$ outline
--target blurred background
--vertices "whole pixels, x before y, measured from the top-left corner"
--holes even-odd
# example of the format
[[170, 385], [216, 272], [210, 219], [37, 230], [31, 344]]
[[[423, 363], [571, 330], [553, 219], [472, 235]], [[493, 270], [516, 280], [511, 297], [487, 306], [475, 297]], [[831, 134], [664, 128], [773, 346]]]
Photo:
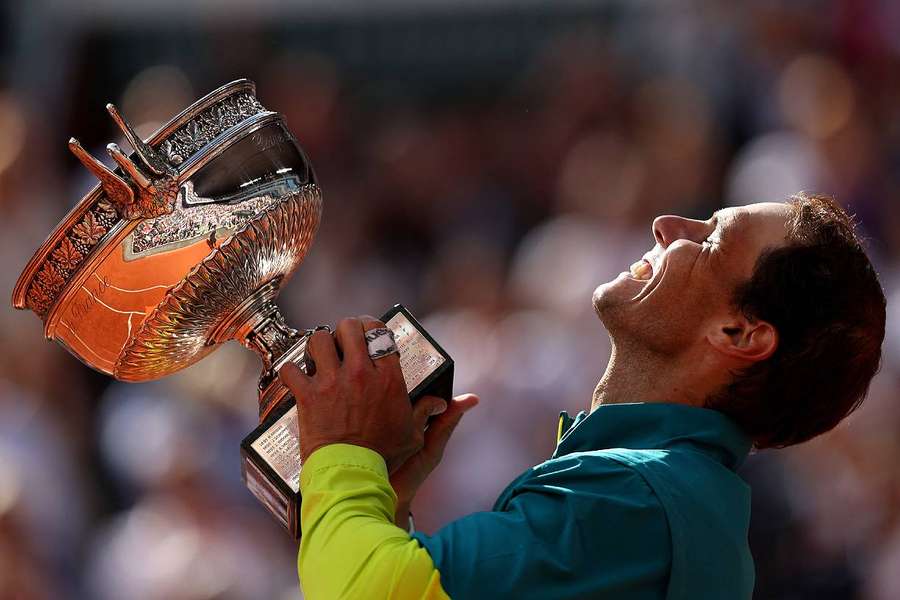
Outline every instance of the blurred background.
[[[863, 407], [834, 432], [792, 450], [754, 454], [742, 471], [753, 487], [752, 545], [757, 565], [757, 598], [886, 600], [900, 597], [900, 128], [900, 4], [887, 0], [644, 1], [358, 0], [152, 2], [32, 0], [0, 4], [0, 288], [7, 299], [22, 267], [53, 226], [95, 182], [67, 151], [65, 141], [73, 134], [96, 154], [118, 134], [102, 106], [113, 100], [145, 136], [201, 95], [238, 76], [252, 78], [265, 107], [281, 112], [313, 161], [325, 191], [324, 221], [313, 249], [279, 302], [296, 326], [310, 326], [406, 303], [457, 361], [456, 392], [477, 391], [483, 403], [466, 417], [414, 508], [419, 528], [429, 532], [466, 513], [488, 508], [507, 481], [553, 452], [558, 410], [584, 410], [609, 355], [608, 340], [590, 305], [591, 291], [652, 248], [651, 218], [664, 212], [704, 218], [721, 206], [777, 200], [802, 189], [831, 193], [858, 215], [890, 302], [884, 364]], [[295, 547], [240, 482], [238, 443], [256, 424], [257, 357], [239, 347], [226, 347], [179, 375], [145, 385], [121, 384], [87, 369], [60, 347], [43, 339], [40, 320], [3, 302], [0, 311], [0, 598], [296, 598]]]

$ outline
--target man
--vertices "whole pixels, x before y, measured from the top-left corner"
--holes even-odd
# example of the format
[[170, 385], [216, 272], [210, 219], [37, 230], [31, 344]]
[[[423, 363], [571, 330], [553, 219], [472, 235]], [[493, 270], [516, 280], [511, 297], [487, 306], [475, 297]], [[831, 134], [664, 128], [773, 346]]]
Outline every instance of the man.
[[[885, 322], [885, 299], [874, 271], [853, 230], [851, 219], [830, 199], [800, 193], [785, 204], [765, 203], [720, 210], [705, 222], [666, 215], [653, 221], [654, 248], [626, 272], [594, 291], [593, 304], [612, 341], [612, 355], [592, 399], [590, 415], [561, 416], [558, 446], [550, 459], [521, 475], [502, 493], [492, 511], [468, 515], [430, 536], [405, 531], [409, 505], [418, 487], [436, 465], [453, 428], [478, 399], [470, 394], [445, 402], [427, 397], [410, 407], [396, 356], [369, 360], [362, 331], [381, 325], [369, 317], [341, 321], [334, 336], [319, 331], [308, 346], [318, 371], [311, 378], [288, 366], [280, 373], [298, 400], [302, 459], [302, 537], [299, 556], [300, 581], [308, 598], [562, 598], [671, 599], [751, 598], [755, 573], [747, 542], [750, 490], [734, 472], [751, 448], [786, 447], [828, 431], [860, 404], [879, 365]], [[425, 420], [438, 413], [425, 433]]]

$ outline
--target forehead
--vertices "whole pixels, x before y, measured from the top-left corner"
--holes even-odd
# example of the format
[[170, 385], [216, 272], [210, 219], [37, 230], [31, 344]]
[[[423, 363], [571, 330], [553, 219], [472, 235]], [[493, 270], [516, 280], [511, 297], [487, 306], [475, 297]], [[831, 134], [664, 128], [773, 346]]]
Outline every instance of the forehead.
[[741, 278], [749, 277], [758, 258], [765, 249], [785, 245], [788, 232], [788, 225], [791, 215], [791, 207], [783, 203], [759, 203], [743, 206], [726, 208], [716, 212], [714, 216], [722, 238], [724, 259], [731, 271]]
[[713, 214], [723, 235], [727, 235], [731, 239], [739, 239], [742, 243], [751, 245], [760, 249], [774, 245], [781, 245], [785, 241], [788, 231], [788, 224], [791, 217], [791, 209], [789, 205], [782, 203], [766, 202], [722, 209]]

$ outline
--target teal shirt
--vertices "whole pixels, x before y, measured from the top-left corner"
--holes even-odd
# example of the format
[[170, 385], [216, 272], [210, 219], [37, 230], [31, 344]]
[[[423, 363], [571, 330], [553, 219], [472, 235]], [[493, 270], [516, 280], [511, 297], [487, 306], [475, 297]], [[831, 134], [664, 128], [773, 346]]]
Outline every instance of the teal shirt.
[[565, 413], [561, 439], [551, 459], [523, 473], [503, 491], [491, 512], [476, 513], [453, 522], [433, 535], [413, 534], [432, 558], [444, 589], [455, 600], [474, 598], [522, 598], [647, 600], [750, 599], [753, 591], [754, 567], [747, 540], [750, 511], [750, 489], [735, 472], [750, 451], [750, 441], [731, 420], [716, 411], [675, 404], [604, 404], [588, 415], [582, 413], [572, 422]]

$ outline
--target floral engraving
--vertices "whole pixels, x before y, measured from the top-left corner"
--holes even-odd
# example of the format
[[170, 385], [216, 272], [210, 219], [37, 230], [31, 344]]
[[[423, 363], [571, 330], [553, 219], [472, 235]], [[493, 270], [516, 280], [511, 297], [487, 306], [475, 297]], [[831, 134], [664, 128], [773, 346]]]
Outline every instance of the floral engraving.
[[66, 282], [62, 276], [50, 262], [44, 264], [43, 268], [37, 273], [37, 280], [47, 289], [55, 289], [61, 287]]
[[39, 315], [43, 316], [49, 308], [52, 298], [47, 292], [43, 285], [38, 282], [34, 282], [27, 293], [26, 300], [26, 306]]
[[97, 221], [92, 212], [88, 212], [80, 223], [77, 224], [72, 230], [75, 237], [84, 244], [88, 246], [94, 246], [102, 237], [106, 231]]
[[[26, 295], [26, 305], [43, 319], [67, 282], [102, 239], [121, 219], [116, 208], [103, 193], [81, 220], [68, 231], [63, 239], [49, 255], [49, 260], [33, 279]], [[222, 133], [246, 119], [266, 110], [252, 94], [246, 91], [229, 96], [199, 113], [156, 146], [165, 157], [169, 164], [176, 167]], [[160, 202], [160, 214], [170, 211], [177, 184], [165, 194], [164, 202]]]
[[64, 238], [61, 244], [52, 254], [52, 258], [60, 269], [64, 271], [70, 272], [75, 270], [83, 257], [69, 238]]
[[178, 129], [158, 147], [171, 165], [177, 166], [223, 132], [248, 118], [265, 111], [261, 103], [251, 94], [246, 92], [229, 97], [198, 114], [195, 118]]
[[118, 214], [115, 207], [113, 205], [108, 199], [104, 198], [97, 202], [94, 208], [99, 217], [106, 217], [112, 220], [118, 220]]

